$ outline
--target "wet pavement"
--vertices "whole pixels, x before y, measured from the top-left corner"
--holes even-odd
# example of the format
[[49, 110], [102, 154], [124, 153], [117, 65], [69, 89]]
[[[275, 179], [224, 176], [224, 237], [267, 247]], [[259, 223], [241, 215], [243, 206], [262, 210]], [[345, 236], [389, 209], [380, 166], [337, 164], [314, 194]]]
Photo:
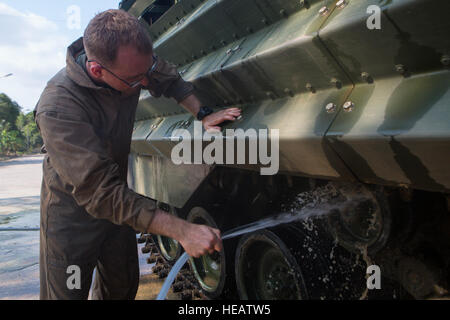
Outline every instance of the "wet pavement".
[[42, 176], [42, 164], [43, 156], [39, 155], [14, 159], [0, 162], [0, 299], [39, 299], [39, 222], [40, 188]]
[[[0, 161], [0, 300], [30, 300], [39, 299], [39, 226], [40, 190], [42, 179], [42, 167], [43, 155], [18, 158], [6, 161]], [[162, 284], [162, 280], [156, 279], [155, 275], [151, 275], [151, 266], [145, 262], [148, 255], [141, 254], [141, 244], [139, 250], [139, 258], [141, 269], [141, 285], [136, 299], [154, 299]]]

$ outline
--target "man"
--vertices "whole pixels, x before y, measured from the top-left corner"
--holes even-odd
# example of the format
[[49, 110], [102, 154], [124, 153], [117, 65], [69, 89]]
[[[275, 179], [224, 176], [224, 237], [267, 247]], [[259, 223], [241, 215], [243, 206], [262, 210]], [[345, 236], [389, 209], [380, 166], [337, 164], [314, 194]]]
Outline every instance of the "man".
[[[44, 140], [46, 156], [43, 167], [44, 172], [41, 196], [41, 228], [40, 263], [41, 299], [87, 299], [94, 269], [96, 273], [92, 295], [93, 299], [134, 299], [137, 291], [139, 278], [136, 237], [136, 231], [163, 235], [179, 241], [189, 255], [195, 257], [221, 250], [221, 236], [219, 230], [186, 222], [156, 208], [154, 201], [139, 195], [129, 189], [126, 182], [128, 157], [135, 113], [141, 88], [147, 88], [156, 98], [162, 95], [175, 98], [180, 105], [201, 119], [206, 129], [221, 129], [217, 126], [224, 121], [233, 121], [241, 114], [239, 109], [230, 109], [211, 114], [209, 108], [203, 108], [194, 94], [193, 85], [182, 80], [174, 66], [153, 55], [151, 40], [136, 18], [122, 10], [109, 10], [99, 14], [89, 23], [83, 37], [68, 47], [67, 66], [49, 81], [36, 107], [36, 121]], [[79, 283], [71, 277], [77, 270], [81, 271]]]

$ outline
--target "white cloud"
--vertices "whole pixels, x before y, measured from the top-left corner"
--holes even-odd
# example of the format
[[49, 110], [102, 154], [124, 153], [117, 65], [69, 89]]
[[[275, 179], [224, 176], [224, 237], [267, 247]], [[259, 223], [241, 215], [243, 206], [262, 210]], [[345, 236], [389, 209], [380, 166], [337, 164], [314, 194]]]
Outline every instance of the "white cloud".
[[21, 12], [5, 4], [0, 2], [0, 76], [10, 73], [15, 74], [11, 77], [0, 79], [0, 92], [4, 92], [26, 109], [33, 109], [48, 80], [61, 69], [65, 66], [65, 59], [67, 46], [70, 42], [65, 30], [46, 18], [29, 12]]

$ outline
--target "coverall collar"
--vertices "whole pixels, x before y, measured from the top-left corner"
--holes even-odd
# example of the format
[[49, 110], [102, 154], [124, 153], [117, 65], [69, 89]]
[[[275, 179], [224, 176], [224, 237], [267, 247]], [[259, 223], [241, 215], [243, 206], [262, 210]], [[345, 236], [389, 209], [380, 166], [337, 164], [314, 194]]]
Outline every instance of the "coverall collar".
[[102, 86], [96, 83], [90, 78], [88, 74], [83, 67], [79, 65], [76, 61], [77, 56], [84, 51], [83, 37], [81, 37], [73, 43], [68, 47], [66, 61], [67, 66], [66, 68], [68, 77], [77, 84], [82, 87], [91, 88], [89, 89], [99, 90], [109, 94], [122, 95], [122, 93], [110, 87]]

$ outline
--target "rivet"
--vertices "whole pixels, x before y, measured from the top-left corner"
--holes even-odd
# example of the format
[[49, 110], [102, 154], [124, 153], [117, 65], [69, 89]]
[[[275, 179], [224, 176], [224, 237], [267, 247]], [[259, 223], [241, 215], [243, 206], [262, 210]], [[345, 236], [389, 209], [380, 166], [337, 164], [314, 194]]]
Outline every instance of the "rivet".
[[395, 64], [395, 69], [398, 73], [403, 74], [406, 72], [406, 69], [404, 65], [400, 64], [396, 65]]
[[326, 109], [327, 113], [333, 113], [335, 112], [337, 107], [335, 103], [330, 103], [326, 105]]
[[329, 11], [328, 7], [324, 6], [319, 10], [319, 14], [322, 16], [324, 16], [328, 14], [329, 12]]
[[270, 92], [266, 92], [266, 94], [270, 99], [275, 100], [275, 96], [273, 92], [269, 91]]
[[252, 33], [253, 31], [254, 30], [250, 27], [247, 27], [246, 29], [248, 33]]
[[266, 19], [262, 19], [262, 21], [261, 22], [266, 25], [268, 25], [269, 24], [267, 20]]
[[354, 108], [355, 105], [354, 104], [352, 101], [348, 101], [344, 103], [343, 108], [345, 112], [352, 112]]
[[281, 9], [279, 13], [281, 14], [279, 15], [286, 17], [287, 15], [286, 10], [285, 9]]
[[307, 83], [306, 86], [305, 86], [307, 90], [313, 93], [317, 92], [316, 91], [314, 87], [309, 83]]
[[443, 55], [441, 58], [440, 62], [445, 66], [446, 66], [450, 65], [450, 56], [448, 55]]
[[330, 82], [332, 82], [330, 83], [338, 89], [341, 89], [342, 87], [342, 82], [339, 80], [335, 78], [332, 78]]
[[370, 75], [370, 74], [366, 72], [362, 72], [361, 75], [361, 79], [366, 82], [369, 83], [373, 83], [373, 79]]
[[309, 9], [310, 5], [309, 7], [309, 4], [307, 0], [300, 0], [299, 4], [301, 8], [306, 7], [304, 8]]
[[336, 6], [340, 9], [342, 9], [347, 6], [347, 1], [345, 0], [339, 0], [336, 4]]
[[284, 91], [286, 94], [292, 97], [294, 97], [294, 95], [292, 91], [293, 90], [288, 89], [290, 88], [285, 88]]

